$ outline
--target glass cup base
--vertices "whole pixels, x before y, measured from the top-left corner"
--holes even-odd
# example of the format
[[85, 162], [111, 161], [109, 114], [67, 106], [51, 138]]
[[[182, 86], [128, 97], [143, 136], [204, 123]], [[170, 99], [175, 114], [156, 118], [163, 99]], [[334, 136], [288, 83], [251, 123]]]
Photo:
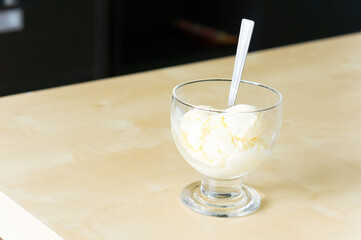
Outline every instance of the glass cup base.
[[253, 188], [243, 185], [240, 188], [239, 194], [235, 195], [229, 194], [230, 195], [224, 194], [212, 195], [205, 193], [205, 192], [200, 181], [191, 184], [184, 188], [181, 193], [181, 200], [187, 207], [196, 212], [206, 215], [218, 217], [235, 217], [244, 216], [252, 213], [259, 209], [261, 202], [260, 196]]

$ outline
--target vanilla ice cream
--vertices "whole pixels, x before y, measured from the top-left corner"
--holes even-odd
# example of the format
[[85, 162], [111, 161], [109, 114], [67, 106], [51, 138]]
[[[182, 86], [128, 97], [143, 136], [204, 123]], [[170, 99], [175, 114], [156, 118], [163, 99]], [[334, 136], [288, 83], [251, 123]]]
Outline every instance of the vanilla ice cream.
[[[242, 104], [226, 109], [223, 113], [206, 111], [194, 108], [185, 113], [179, 121], [179, 135], [176, 144], [181, 144], [184, 150], [182, 154], [191, 165], [201, 173], [210, 177], [223, 179], [239, 177], [254, 169], [260, 165], [268, 154], [269, 147], [268, 141], [263, 137], [267, 122], [264, 119], [262, 112], [257, 112], [258, 108], [254, 106]], [[208, 106], [199, 106], [204, 108], [213, 109]]]

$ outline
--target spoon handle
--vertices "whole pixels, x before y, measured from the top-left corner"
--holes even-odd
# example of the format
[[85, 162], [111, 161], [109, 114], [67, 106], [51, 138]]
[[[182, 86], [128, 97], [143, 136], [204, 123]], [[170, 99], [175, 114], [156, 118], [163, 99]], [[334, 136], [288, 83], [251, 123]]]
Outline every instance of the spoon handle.
[[245, 19], [242, 19], [236, 54], [235, 63], [233, 71], [232, 79], [229, 97], [228, 102], [228, 107], [230, 107], [234, 106], [239, 86], [247, 54], [253, 30], [254, 25], [254, 21], [249, 20]]

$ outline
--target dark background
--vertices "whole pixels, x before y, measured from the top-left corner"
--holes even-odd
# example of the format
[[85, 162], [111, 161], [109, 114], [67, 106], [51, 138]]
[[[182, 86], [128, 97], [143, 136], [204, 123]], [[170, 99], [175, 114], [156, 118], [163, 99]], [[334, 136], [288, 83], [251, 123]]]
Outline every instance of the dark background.
[[[24, 16], [24, 29], [17, 31], [0, 33], [0, 96], [74, 83], [196, 61], [235, 54], [236, 48], [235, 40], [239, 32], [241, 18], [248, 18], [255, 21], [255, 28], [250, 47], [251, 51], [355, 32], [361, 30], [361, 0], [294, 0], [290, 1], [272, 0], [222, 0], [217, 1], [193, 0], [174, 1], [164, 0], [133, 1], [121, 0], [0, 0], [0, 14], [10, 9], [22, 9]], [[220, 40], [219, 36], [226, 36], [226, 40]]]

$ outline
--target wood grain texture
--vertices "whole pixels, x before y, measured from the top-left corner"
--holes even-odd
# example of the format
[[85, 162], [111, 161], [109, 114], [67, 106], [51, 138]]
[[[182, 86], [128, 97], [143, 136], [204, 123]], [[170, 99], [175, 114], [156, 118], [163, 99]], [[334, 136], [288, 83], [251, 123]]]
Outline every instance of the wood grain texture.
[[200, 175], [186, 163], [176, 149], [171, 137], [169, 114], [172, 88], [181, 82], [205, 78], [231, 78], [234, 56], [69, 86], [0, 98], [0, 190], [10, 197], [65, 239], [83, 240], [124, 239], [306, 239], [361, 239], [361, 195], [361, 33], [349, 35], [251, 53], [245, 66], [244, 79], [268, 85], [280, 91], [284, 98], [284, 116], [283, 127], [278, 145], [268, 161], [245, 178], [245, 182], [259, 191], [262, 198], [262, 207], [255, 213], [246, 217], [228, 219], [203, 216], [186, 208], [179, 199], [180, 192], [187, 184], [200, 179]]

